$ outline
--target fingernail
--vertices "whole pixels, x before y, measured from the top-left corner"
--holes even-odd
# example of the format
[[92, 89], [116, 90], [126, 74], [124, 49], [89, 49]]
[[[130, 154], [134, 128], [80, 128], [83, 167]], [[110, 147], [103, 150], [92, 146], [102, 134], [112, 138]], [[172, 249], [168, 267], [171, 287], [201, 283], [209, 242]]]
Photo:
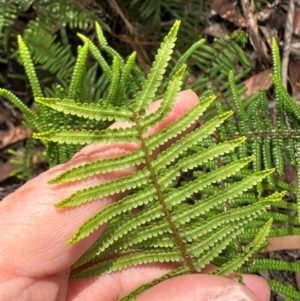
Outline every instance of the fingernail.
[[238, 288], [233, 288], [223, 292], [214, 299], [214, 301], [259, 301], [259, 299], [253, 293], [245, 291], [237, 287]]

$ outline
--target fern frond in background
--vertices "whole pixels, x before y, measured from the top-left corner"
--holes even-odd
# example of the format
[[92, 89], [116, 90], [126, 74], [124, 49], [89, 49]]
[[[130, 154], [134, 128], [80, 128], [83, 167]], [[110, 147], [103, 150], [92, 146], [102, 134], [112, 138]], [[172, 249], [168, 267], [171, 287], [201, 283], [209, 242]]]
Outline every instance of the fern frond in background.
[[[247, 136], [247, 142], [236, 150], [236, 158], [240, 158], [249, 153], [255, 155], [252, 165], [248, 168], [247, 172], [256, 172], [265, 168], [275, 168], [275, 173], [268, 176], [262, 183], [258, 185], [258, 191], [260, 196], [273, 191], [288, 191], [286, 198], [290, 202], [279, 203], [273, 207], [273, 212], [268, 213], [266, 217], [259, 222], [256, 221], [253, 225], [255, 227], [260, 227], [265, 223], [268, 218], [272, 217], [274, 228], [270, 230], [269, 237], [277, 237], [291, 235], [299, 235], [299, 172], [300, 168], [299, 163], [299, 121], [300, 111], [298, 106], [286, 90], [281, 81], [281, 62], [278, 47], [274, 38], [272, 44], [272, 52], [273, 56], [274, 72], [271, 76], [274, 85], [275, 111], [274, 119], [271, 115], [269, 109], [269, 101], [267, 97], [266, 91], [261, 91], [243, 100], [240, 97], [241, 93], [235, 83], [234, 75], [232, 71], [229, 72], [228, 79], [230, 86], [231, 96], [229, 96], [230, 106], [234, 112], [233, 117], [226, 120], [220, 127], [217, 133], [219, 141], [228, 141], [228, 139], [235, 139], [243, 136]], [[280, 261], [276, 261], [272, 259], [257, 259], [249, 262], [249, 267], [253, 264], [258, 268], [248, 268], [251, 272], [258, 271], [260, 266], [262, 270], [286, 270], [293, 271], [299, 267], [295, 263]], [[270, 280], [270, 286], [275, 292], [282, 293], [292, 298], [299, 298], [300, 294], [290, 287], [285, 286], [275, 281]], [[285, 179], [285, 172], [287, 167], [293, 167], [297, 172], [298, 184], [287, 183]], [[249, 238], [247, 231], [253, 231], [248, 230], [240, 235], [241, 242]], [[217, 103], [217, 110], [220, 114], [224, 111], [224, 107]], [[235, 202], [231, 207], [232, 208], [236, 206]], [[225, 161], [233, 159], [227, 158]]]

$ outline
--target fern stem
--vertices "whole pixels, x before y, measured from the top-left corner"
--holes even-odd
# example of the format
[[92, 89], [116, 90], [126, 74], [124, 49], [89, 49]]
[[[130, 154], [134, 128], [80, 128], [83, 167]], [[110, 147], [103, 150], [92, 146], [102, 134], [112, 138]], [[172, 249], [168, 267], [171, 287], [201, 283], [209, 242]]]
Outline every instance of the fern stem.
[[176, 242], [181, 252], [183, 258], [188, 267], [189, 267], [190, 273], [197, 273], [191, 258], [180, 235], [178, 230], [173, 220], [170, 212], [167, 207], [161, 188], [157, 180], [157, 177], [151, 163], [151, 159], [149, 155], [147, 147], [143, 136], [143, 132], [141, 127], [139, 123], [138, 113], [134, 111], [134, 119], [139, 136], [140, 137], [141, 147], [145, 155], [145, 159], [148, 170], [149, 170], [151, 179], [157, 192], [158, 198], [170, 227], [173, 234]]

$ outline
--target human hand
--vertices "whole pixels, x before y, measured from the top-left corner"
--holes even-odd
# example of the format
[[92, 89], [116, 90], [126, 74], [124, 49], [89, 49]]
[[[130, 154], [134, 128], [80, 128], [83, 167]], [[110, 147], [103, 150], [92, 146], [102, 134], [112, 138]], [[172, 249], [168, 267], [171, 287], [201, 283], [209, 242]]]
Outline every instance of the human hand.
[[[136, 148], [137, 144], [121, 143], [106, 145], [89, 145], [76, 154], [69, 162], [57, 166], [32, 179], [15, 192], [5, 198], [0, 204], [0, 301], [41, 301], [64, 300], [73, 301], [78, 300], [90, 301], [97, 300], [115, 301], [141, 285], [161, 276], [171, 270], [174, 265], [170, 264], [144, 264], [102, 276], [88, 279], [73, 281], [69, 281], [70, 268], [98, 238], [107, 226], [105, 224], [87, 238], [71, 246], [65, 244], [83, 222], [107, 205], [121, 198], [122, 194], [107, 197], [100, 201], [92, 202], [76, 208], [55, 210], [54, 204], [79, 189], [108, 181], [118, 177], [130, 174], [135, 171], [135, 167], [91, 177], [74, 183], [51, 185], [46, 184], [50, 179], [73, 166], [98, 159], [119, 156], [132, 151]], [[165, 281], [151, 288], [139, 296], [137, 300], [173, 300], [195, 300], [199, 301], [224, 300], [232, 301], [237, 300], [268, 301], [270, 297], [270, 290], [265, 280], [259, 276], [249, 275], [242, 275], [245, 286], [238, 283], [234, 276], [222, 277], [206, 274], [194, 274], [175, 277]], [[198, 97], [191, 91], [184, 91], [179, 93], [177, 100], [170, 115], [147, 134], [152, 134], [156, 131], [163, 128], [183, 115], [198, 102]], [[160, 103], [152, 103], [150, 110], [154, 111]], [[121, 125], [114, 123], [114, 128]]]

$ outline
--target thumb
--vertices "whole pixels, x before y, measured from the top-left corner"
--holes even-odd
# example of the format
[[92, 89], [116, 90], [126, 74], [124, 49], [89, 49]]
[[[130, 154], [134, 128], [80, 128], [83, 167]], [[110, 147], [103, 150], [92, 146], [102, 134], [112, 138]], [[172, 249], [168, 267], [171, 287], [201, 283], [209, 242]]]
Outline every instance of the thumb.
[[185, 300], [194, 301], [270, 301], [270, 291], [267, 282], [261, 277], [253, 275], [242, 275], [245, 285], [243, 285], [234, 280], [227, 277], [223, 277], [205, 274], [194, 274], [192, 275], [186, 275], [173, 278], [164, 281], [148, 290], [139, 297], [136, 301], [154, 301], [158, 300], [171, 301], [181, 301]]
[[[68, 268], [78, 260], [82, 255], [97, 239], [104, 229], [105, 224], [87, 238], [71, 246], [66, 246], [66, 243], [83, 222], [110, 203], [119, 199], [123, 195], [119, 194], [104, 198], [100, 201], [88, 203], [80, 207], [55, 210], [54, 204], [78, 190], [109, 181], [136, 171], [136, 167], [132, 167], [91, 177], [73, 183], [61, 184], [52, 186], [47, 184], [49, 180], [63, 171], [80, 164], [86, 163], [92, 160], [123, 155], [137, 148], [137, 144], [124, 143], [112, 144], [89, 145], [82, 150], [70, 161], [55, 167], [29, 181], [25, 185], [2, 201], [0, 205], [0, 235], [1, 239], [0, 250], [0, 271], [10, 273], [15, 270], [19, 276], [41, 277], [45, 275], [58, 273]], [[191, 109], [198, 101], [197, 95], [191, 91], [182, 91], [178, 96], [173, 108], [168, 117], [155, 127], [149, 134], [164, 128]], [[156, 101], [149, 108], [153, 111], [159, 105]], [[123, 126], [120, 123], [113, 126]]]

